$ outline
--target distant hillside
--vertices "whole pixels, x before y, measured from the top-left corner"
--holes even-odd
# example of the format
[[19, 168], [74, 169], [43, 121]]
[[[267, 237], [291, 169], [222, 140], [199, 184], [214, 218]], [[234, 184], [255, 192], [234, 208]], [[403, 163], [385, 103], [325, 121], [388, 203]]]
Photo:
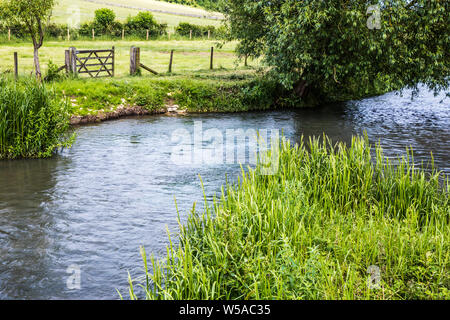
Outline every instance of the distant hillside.
[[[53, 22], [63, 24], [72, 24], [77, 22], [78, 16], [81, 23], [93, 20], [95, 10], [102, 8], [110, 8], [116, 13], [117, 19], [123, 22], [131, 15], [133, 16], [142, 11], [150, 11], [159, 23], [167, 23], [171, 30], [181, 22], [186, 22], [199, 25], [213, 25], [218, 26], [223, 18], [222, 14], [215, 12], [205, 10], [201, 8], [174, 3], [152, 0], [58, 0], [53, 13]], [[181, 2], [187, 0], [177, 0]], [[197, 1], [206, 1], [204, 0], [194, 0]], [[209, 2], [214, 0], [205, 0]]]
[[208, 10], [212, 10], [219, 11], [219, 1], [221, 0], [164, 0], [171, 3], [176, 3], [191, 6], [197, 6], [202, 7]]

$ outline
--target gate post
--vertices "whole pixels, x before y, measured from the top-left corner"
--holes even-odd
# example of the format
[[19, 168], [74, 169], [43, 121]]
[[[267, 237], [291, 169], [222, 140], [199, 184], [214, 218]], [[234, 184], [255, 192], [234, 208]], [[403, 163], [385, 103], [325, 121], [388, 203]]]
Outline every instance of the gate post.
[[75, 76], [77, 76], [77, 69], [76, 65], [77, 57], [76, 49], [75, 47], [71, 47], [70, 50], [70, 69], [71, 73]]
[[139, 48], [132, 46], [130, 52], [130, 75], [134, 75], [138, 74], [140, 66], [140, 48]]
[[115, 46], [113, 46], [112, 49], [112, 77], [114, 77], [115, 73]]
[[69, 50], [65, 50], [65, 66], [66, 72], [68, 75], [71, 71], [71, 67], [70, 52]]

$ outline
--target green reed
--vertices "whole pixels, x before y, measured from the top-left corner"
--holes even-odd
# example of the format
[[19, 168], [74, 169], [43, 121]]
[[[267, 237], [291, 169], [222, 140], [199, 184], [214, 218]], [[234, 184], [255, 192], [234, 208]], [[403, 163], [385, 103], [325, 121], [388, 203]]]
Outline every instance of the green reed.
[[24, 80], [17, 82], [7, 78], [0, 78], [0, 159], [33, 158], [50, 157], [58, 148], [65, 147], [69, 147], [73, 141], [73, 137], [67, 133], [70, 116], [68, 112], [68, 105], [55, 97], [54, 93], [43, 85], [33, 80]]
[[[152, 256], [148, 267], [145, 250], [140, 250], [145, 262], [145, 280], [130, 280], [130, 298], [165, 299], [450, 299], [449, 255], [450, 239], [448, 189], [448, 178], [435, 170], [428, 171], [415, 167], [411, 152], [394, 162], [384, 156], [379, 145], [372, 151], [366, 138], [354, 137], [350, 147], [341, 143], [333, 144], [325, 137], [293, 146], [287, 140], [281, 141], [279, 167], [276, 174], [270, 176], [258, 175], [259, 169], [243, 171], [237, 184], [224, 186], [220, 199], [216, 199], [199, 214], [194, 207], [185, 224], [180, 224], [179, 245], [175, 248], [170, 240], [165, 260], [156, 261]], [[371, 265], [378, 269], [381, 277], [376, 286], [368, 285]], [[134, 291], [134, 282], [138, 282], [144, 291], [142, 295]]]

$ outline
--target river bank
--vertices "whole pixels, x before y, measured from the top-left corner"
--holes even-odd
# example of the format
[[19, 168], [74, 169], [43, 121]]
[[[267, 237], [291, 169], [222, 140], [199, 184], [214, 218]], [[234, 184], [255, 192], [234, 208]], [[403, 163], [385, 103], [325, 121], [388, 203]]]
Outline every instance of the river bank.
[[[315, 107], [330, 100], [325, 97], [311, 97], [305, 100], [299, 99], [293, 92], [284, 88], [269, 76], [252, 68], [243, 68], [236, 70], [219, 70], [204, 72], [197, 72], [190, 75], [182, 74], [166, 74], [154, 77], [128, 77], [109, 79], [67, 79], [47, 84], [53, 88], [57, 97], [63, 101], [68, 101], [72, 125], [100, 122], [133, 115], [168, 114], [174, 115], [192, 113], [227, 113], [270, 110], [293, 109], [307, 107]], [[372, 90], [369, 94], [358, 96], [352, 96], [332, 97], [333, 101], [341, 101], [378, 95], [387, 92], [387, 88]]]

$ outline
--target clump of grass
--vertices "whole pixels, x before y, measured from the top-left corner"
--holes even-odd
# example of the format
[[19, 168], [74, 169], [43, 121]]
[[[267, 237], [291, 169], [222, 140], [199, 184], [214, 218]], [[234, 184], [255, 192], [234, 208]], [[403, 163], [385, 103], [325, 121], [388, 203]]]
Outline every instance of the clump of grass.
[[[411, 155], [400, 159], [394, 164], [384, 156], [379, 145], [372, 154], [367, 138], [354, 137], [351, 146], [331, 143], [328, 138], [316, 139], [292, 147], [289, 141], [281, 142], [278, 172], [270, 176], [259, 175], [260, 166], [242, 173], [242, 178], [234, 185], [226, 185], [219, 201], [215, 199], [201, 214], [194, 207], [185, 225], [180, 224], [179, 245], [175, 248], [171, 241], [167, 249], [167, 258], [161, 262], [151, 258], [148, 266], [145, 251], [141, 251], [145, 264], [145, 279], [141, 284], [145, 295], [138, 295], [130, 278], [130, 298], [166, 299], [450, 299], [449, 255], [450, 233], [449, 221], [448, 178], [433, 169], [431, 173], [415, 166]], [[380, 271], [380, 281], [374, 285], [367, 285], [373, 269]]]
[[0, 119], [0, 159], [33, 158], [50, 157], [59, 147], [69, 147], [73, 141], [73, 137], [67, 133], [69, 125], [69, 116], [67, 104], [55, 99], [55, 95], [42, 84], [38, 83], [34, 80], [20, 82], [18, 83], [5, 78], [0, 78], [0, 114], [2, 115]]

